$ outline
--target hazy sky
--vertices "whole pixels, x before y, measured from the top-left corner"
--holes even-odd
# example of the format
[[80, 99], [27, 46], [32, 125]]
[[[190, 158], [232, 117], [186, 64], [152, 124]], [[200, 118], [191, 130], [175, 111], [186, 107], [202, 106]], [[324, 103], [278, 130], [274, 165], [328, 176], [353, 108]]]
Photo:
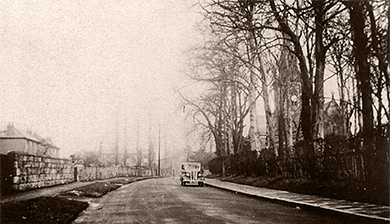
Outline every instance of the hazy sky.
[[149, 114], [154, 125], [152, 132], [157, 134], [157, 124], [162, 123], [163, 135], [171, 141], [182, 139], [184, 130], [180, 127], [176, 126], [184, 116], [178, 108], [178, 100], [173, 88], [182, 86], [185, 81], [183, 72], [186, 64], [185, 52], [199, 40], [195, 24], [202, 19], [198, 13], [199, 9], [190, 1], [176, 0], [50, 0], [1, 0], [0, 8], [0, 129], [5, 129], [8, 122], [14, 122], [17, 128], [23, 130], [30, 129], [45, 137], [51, 137], [61, 149], [61, 155], [65, 156], [81, 150], [97, 149], [101, 141], [106, 150], [113, 148], [115, 136], [116, 118], [118, 116], [121, 139], [126, 126], [129, 140], [128, 144], [130, 149], [135, 149], [136, 125], [140, 124], [142, 145], [147, 141]]
[[[30, 129], [43, 137], [50, 137], [61, 150], [61, 156], [68, 157], [71, 153], [98, 149], [101, 142], [105, 151], [114, 150], [116, 127], [119, 127], [120, 148], [124, 148], [124, 129], [127, 128], [127, 144], [130, 151], [135, 151], [137, 126], [139, 126], [140, 142], [144, 149], [148, 148], [149, 122], [151, 120], [153, 140], [157, 148], [158, 127], [161, 123], [161, 133], [164, 145], [173, 150], [182, 150], [187, 143], [186, 130], [190, 124], [183, 122], [185, 115], [179, 105], [180, 99], [173, 89], [179, 89], [191, 85], [185, 75], [188, 50], [203, 40], [196, 27], [202, 18], [195, 0], [8, 0], [1, 0], [0, 8], [0, 130], [5, 129], [9, 122], [14, 122], [16, 127], [24, 131]], [[326, 95], [331, 97], [331, 92], [326, 89]], [[263, 114], [261, 106], [258, 114]]]

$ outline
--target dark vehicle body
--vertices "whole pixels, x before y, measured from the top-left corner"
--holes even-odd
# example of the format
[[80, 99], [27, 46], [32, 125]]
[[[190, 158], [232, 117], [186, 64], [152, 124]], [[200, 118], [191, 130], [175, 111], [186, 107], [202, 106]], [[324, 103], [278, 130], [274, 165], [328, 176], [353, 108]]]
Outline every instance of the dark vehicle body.
[[203, 169], [201, 163], [197, 162], [185, 162], [181, 164], [181, 170], [180, 177], [181, 185], [184, 186], [187, 184], [197, 185], [199, 186], [203, 186], [204, 184], [205, 177], [203, 175]]

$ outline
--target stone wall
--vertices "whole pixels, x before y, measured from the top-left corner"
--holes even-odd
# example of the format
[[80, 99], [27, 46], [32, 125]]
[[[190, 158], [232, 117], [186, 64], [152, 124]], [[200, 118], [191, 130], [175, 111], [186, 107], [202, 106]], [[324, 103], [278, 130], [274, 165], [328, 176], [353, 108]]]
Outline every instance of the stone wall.
[[10, 152], [6, 155], [13, 166], [11, 170], [12, 182], [12, 186], [13, 190], [25, 190], [45, 187], [69, 183], [70, 182], [74, 182], [74, 174], [73, 165], [71, 161], [67, 159], [62, 159], [46, 157], [35, 155], [28, 154], [24, 152]]
[[116, 177], [142, 176], [151, 176], [151, 171], [148, 169], [138, 169], [130, 167], [97, 167], [99, 166], [93, 167], [83, 167], [77, 166], [77, 180], [80, 181], [88, 181], [97, 180], [108, 179]]
[[151, 176], [152, 174], [151, 170], [146, 168], [116, 167], [85, 167], [80, 164], [73, 164], [71, 160], [54, 158], [30, 154], [23, 152], [19, 152], [11, 151], [6, 156], [2, 155], [1, 161], [2, 163], [1, 171], [2, 190], [8, 191], [8, 182], [11, 189], [20, 191], [46, 187], [70, 183], [76, 181], [89, 181], [107, 179], [118, 177], [141, 176]]

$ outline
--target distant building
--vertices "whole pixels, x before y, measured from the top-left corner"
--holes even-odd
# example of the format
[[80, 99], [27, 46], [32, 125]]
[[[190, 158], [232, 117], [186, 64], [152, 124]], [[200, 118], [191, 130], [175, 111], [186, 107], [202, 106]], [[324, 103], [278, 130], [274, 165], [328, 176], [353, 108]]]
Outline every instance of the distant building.
[[261, 115], [258, 115], [257, 118], [258, 127], [258, 131], [256, 134], [257, 137], [259, 141], [259, 146], [261, 150], [262, 150], [268, 147], [267, 136], [267, 132], [266, 117]]
[[59, 152], [60, 148], [48, 143], [44, 142], [43, 139], [36, 134], [32, 134], [31, 132], [24, 132], [17, 129], [15, 127], [11, 122], [4, 131], [0, 131], [0, 154], [6, 154], [11, 151], [18, 151], [25, 152], [31, 154], [40, 155], [58, 158], [59, 156]]
[[[344, 135], [342, 125], [344, 121], [342, 115], [342, 108], [332, 96], [332, 99], [324, 104], [324, 135], [325, 137], [332, 134], [341, 136]], [[268, 142], [266, 119], [266, 117], [258, 115], [257, 119], [259, 126], [259, 132], [257, 133], [260, 144], [260, 148], [264, 149], [269, 147]], [[300, 122], [300, 117], [298, 112], [294, 112], [292, 116], [292, 134], [293, 142], [299, 139], [303, 139], [303, 137]], [[276, 111], [273, 114], [273, 119], [270, 124], [274, 127], [274, 141], [275, 147], [279, 148], [278, 115]], [[297, 128], [300, 128], [299, 133], [297, 133]], [[296, 135], [299, 134], [299, 136]]]

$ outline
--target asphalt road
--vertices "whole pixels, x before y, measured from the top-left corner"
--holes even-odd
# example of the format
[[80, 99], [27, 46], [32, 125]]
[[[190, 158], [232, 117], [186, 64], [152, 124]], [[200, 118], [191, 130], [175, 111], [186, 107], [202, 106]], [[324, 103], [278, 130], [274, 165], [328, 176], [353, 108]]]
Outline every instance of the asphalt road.
[[217, 189], [211, 187], [181, 186], [178, 178], [163, 178], [159, 179], [151, 179], [133, 183], [122, 187], [98, 199], [94, 200], [87, 210], [82, 213], [74, 223], [191, 223], [300, 223], [330, 223], [334, 224], [341, 223], [357, 223], [357, 220], [348, 217], [340, 216], [330, 213], [324, 213], [320, 210], [308, 210], [290, 205], [254, 198]]

